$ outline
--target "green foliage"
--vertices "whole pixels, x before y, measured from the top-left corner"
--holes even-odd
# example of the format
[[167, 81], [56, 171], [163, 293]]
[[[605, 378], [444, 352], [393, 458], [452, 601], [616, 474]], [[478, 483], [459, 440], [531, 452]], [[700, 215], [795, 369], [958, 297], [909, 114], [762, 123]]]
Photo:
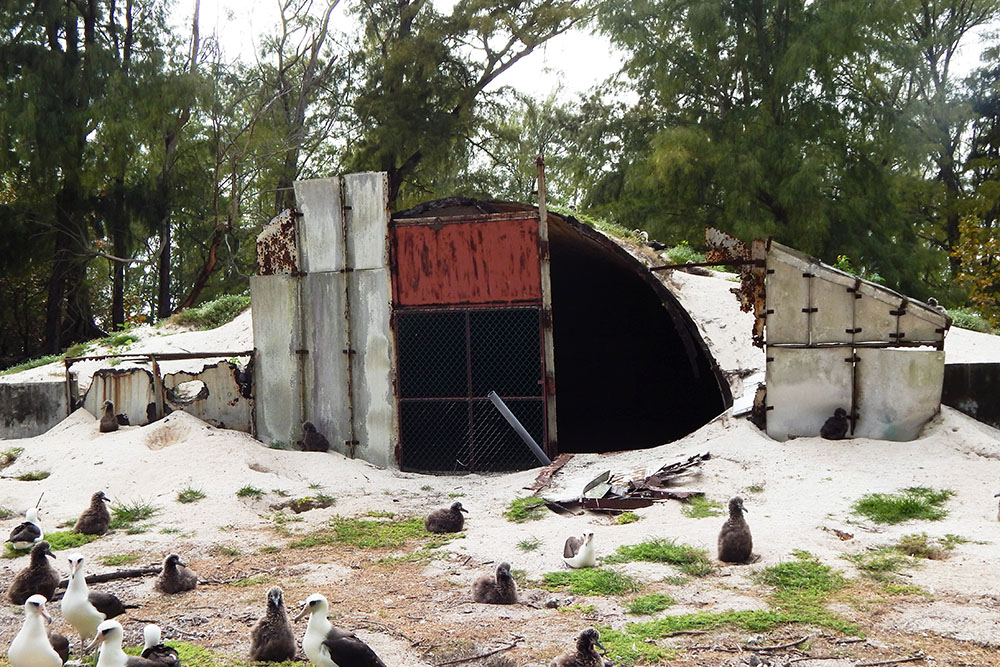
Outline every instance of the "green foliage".
[[43, 480], [49, 477], [51, 473], [48, 471], [35, 470], [37, 471], [29, 471], [19, 474], [14, 478], [20, 481], [38, 481]]
[[13, 447], [0, 452], [0, 469], [4, 469], [14, 463], [23, 451], [23, 448]]
[[787, 561], [767, 568], [755, 574], [756, 582], [775, 588], [774, 596], [784, 610], [815, 610], [820, 608], [823, 601], [832, 593], [842, 588], [845, 582], [841, 575], [828, 566], [820, 562], [808, 552], [797, 551], [792, 554], [796, 557], [796, 561]]
[[188, 487], [177, 493], [177, 497], [176, 498], [179, 503], [185, 504], [192, 503], [205, 498], [205, 493], [199, 489]]
[[118, 348], [123, 347], [140, 340], [139, 336], [131, 332], [122, 331], [101, 339], [97, 342], [102, 346], [112, 348]]
[[952, 320], [952, 324], [956, 327], [976, 331], [981, 333], [996, 334], [998, 329], [978, 312], [970, 308], [958, 308], [956, 309], [950, 309], [946, 312]]
[[931, 538], [925, 533], [916, 533], [902, 536], [894, 546], [896, 550], [908, 556], [933, 560], [943, 560], [949, 556], [948, 552], [954, 548], [954, 542]]
[[600, 634], [600, 641], [607, 651], [606, 656], [614, 664], [623, 667], [631, 667], [635, 665], [647, 665], [664, 664], [676, 655], [674, 651], [662, 647], [640, 635], [616, 630], [608, 626], [595, 626]]
[[0, 371], [0, 375], [6, 375], [11, 374], [49, 364], [60, 360], [64, 357], [61, 355], [46, 355], [10, 367]]
[[702, 263], [707, 260], [704, 254], [693, 249], [687, 241], [683, 241], [675, 246], [668, 248], [664, 251], [667, 261], [672, 264], [695, 263]]
[[541, 519], [547, 511], [545, 504], [546, 500], [533, 496], [518, 498], [513, 500], [503, 514], [510, 521], [517, 523], [523, 523], [528, 521]]
[[671, 597], [664, 594], [652, 594], [636, 598], [628, 603], [628, 613], [635, 615], [648, 615], [653, 614], [673, 606], [677, 602]]
[[940, 520], [949, 513], [940, 506], [955, 493], [949, 490], [935, 490], [925, 487], [909, 487], [896, 494], [870, 494], [863, 497], [852, 505], [852, 510], [878, 523], [897, 524], [911, 519]]
[[13, 517], [18, 513], [6, 507], [0, 507], [0, 519], [7, 519]]
[[240, 556], [241, 552], [238, 548], [231, 545], [221, 544], [216, 544], [211, 547], [209, 551], [213, 554], [224, 557], [235, 558]]
[[904, 568], [913, 564], [912, 560], [907, 558], [893, 548], [885, 548], [875, 549], [856, 554], [848, 554], [843, 557], [854, 564], [864, 575], [877, 581], [892, 581], [896, 579], [895, 574]]
[[641, 517], [636, 513], [632, 511], [624, 511], [616, 517], [615, 522], [616, 525], [623, 525], [633, 523], [639, 521]]
[[700, 518], [713, 517], [722, 515], [722, 505], [716, 501], [710, 500], [701, 494], [696, 496], [691, 496], [681, 508], [681, 514], [689, 518]]
[[234, 581], [226, 582], [226, 585], [239, 588], [268, 584], [273, 581], [273, 577], [266, 575], [262, 575], [258, 576], [255, 576]]
[[159, 508], [152, 504], [141, 500], [142, 499], [111, 506], [111, 518], [110, 529], [123, 529], [127, 531], [136, 529], [138, 523], [150, 519], [159, 512]]
[[836, 260], [833, 264], [833, 267], [850, 274], [855, 275], [871, 282], [882, 284], [886, 281], [877, 273], [869, 272], [863, 269], [859, 269], [853, 266], [849, 257], [841, 254], [837, 256]]
[[213, 329], [229, 322], [250, 306], [250, 295], [222, 295], [197, 307], [184, 309], [171, 318], [176, 324], [194, 327], [199, 330]]
[[[293, 542], [290, 546], [294, 548], [305, 548], [317, 546], [342, 544], [362, 548], [400, 547], [410, 540], [430, 537], [434, 535], [425, 531], [422, 518], [416, 517], [399, 521], [383, 520], [370, 520], [340, 517], [335, 517], [330, 522], [331, 530], [318, 531]], [[440, 539], [453, 539], [458, 536], [436, 536]]]
[[517, 547], [523, 552], [528, 552], [536, 550], [541, 546], [541, 540], [535, 537], [519, 540]]
[[262, 489], [248, 484], [237, 490], [236, 496], [242, 498], [251, 498], [258, 499], [267, 493]]
[[584, 568], [567, 571], [548, 572], [544, 574], [542, 587], [551, 590], [566, 590], [573, 595], [586, 595], [590, 594], [607, 595], [620, 595], [638, 590], [638, 583], [631, 578], [609, 569], [599, 568]]
[[656, 539], [647, 541], [634, 545], [620, 545], [614, 554], [603, 559], [603, 563], [621, 563], [633, 561], [642, 561], [668, 563], [677, 567], [687, 575], [700, 577], [705, 576], [714, 571], [714, 567], [708, 559], [706, 550], [683, 544], [678, 544], [674, 540]]

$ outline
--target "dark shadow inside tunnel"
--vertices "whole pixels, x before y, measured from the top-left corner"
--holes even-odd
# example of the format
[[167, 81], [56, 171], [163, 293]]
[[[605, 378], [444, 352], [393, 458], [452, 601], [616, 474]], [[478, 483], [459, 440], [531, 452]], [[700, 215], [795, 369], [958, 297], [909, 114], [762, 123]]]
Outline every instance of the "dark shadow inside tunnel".
[[559, 221], [550, 226], [551, 272], [556, 387], [558, 451], [563, 452], [604, 452], [651, 447], [669, 442], [691, 433], [722, 412], [731, 400], [688, 314], [673, 297], [643, 266], [605, 238], [599, 241], [577, 223]]

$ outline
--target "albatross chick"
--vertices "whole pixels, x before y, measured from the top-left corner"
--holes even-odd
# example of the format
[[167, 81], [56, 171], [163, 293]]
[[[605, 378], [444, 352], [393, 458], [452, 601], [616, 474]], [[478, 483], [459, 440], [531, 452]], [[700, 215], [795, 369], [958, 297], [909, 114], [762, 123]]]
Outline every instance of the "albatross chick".
[[843, 439], [847, 434], [849, 427], [849, 421], [843, 408], [837, 408], [833, 416], [827, 419], [821, 428], [820, 434], [824, 439], [837, 440]]
[[738, 496], [732, 498], [729, 502], [729, 517], [722, 527], [718, 537], [718, 557], [720, 561], [731, 563], [745, 563], [750, 559], [752, 548], [752, 538], [750, 530], [743, 516], [745, 510], [742, 499]]
[[563, 558], [567, 565], [573, 568], [584, 568], [596, 566], [596, 558], [593, 543], [593, 532], [585, 532], [581, 537], [573, 536], [567, 538], [564, 547]]
[[464, 518], [462, 513], [467, 513], [467, 511], [460, 502], [455, 502], [448, 508], [444, 508], [435, 510], [428, 515], [425, 520], [425, 528], [428, 532], [437, 533], [448, 533], [459, 532], [463, 529], [464, 523]]
[[159, 626], [155, 624], [147, 624], [143, 630], [144, 646], [142, 651], [140, 657], [151, 660], [161, 665], [180, 667], [180, 662], [178, 653], [174, 648], [167, 646], [161, 642], [161, 631]]
[[318, 432], [314, 424], [309, 421], [305, 421], [302, 426], [304, 433], [302, 443], [302, 451], [328, 452], [330, 447], [328, 440], [322, 433]]
[[98, 491], [93, 494], [88, 508], [81, 514], [74, 527], [74, 532], [91, 535], [103, 535], [108, 531], [111, 519], [110, 513], [105, 503], [110, 501], [103, 491]]
[[595, 646], [605, 650], [599, 641], [599, 632], [593, 628], [588, 628], [577, 637], [575, 649], [565, 653], [552, 660], [549, 667], [603, 667], [604, 663], [602, 656], [597, 651]]
[[52, 621], [45, 609], [46, 598], [41, 595], [31, 595], [24, 604], [24, 620], [21, 628], [10, 645], [7, 656], [12, 667], [58, 667], [63, 664], [61, 657], [52, 646], [45, 628], [45, 621]]
[[370, 647], [353, 633], [333, 626], [327, 618], [329, 606], [326, 598], [320, 594], [314, 594], [307, 598], [304, 608], [295, 618], [296, 622], [308, 613], [309, 619], [306, 631], [302, 641], [302, 647], [311, 664], [321, 667], [386, 667], [384, 663]]
[[516, 584], [510, 572], [510, 565], [504, 561], [497, 567], [495, 577], [486, 574], [475, 581], [472, 589], [474, 602], [490, 604], [515, 604], [517, 600]]
[[268, 594], [266, 615], [260, 619], [251, 631], [250, 659], [254, 662], [280, 662], [294, 659], [297, 647], [292, 627], [287, 615], [283, 600], [283, 590], [276, 586], [270, 589]]
[[192, 590], [197, 586], [198, 578], [196, 574], [180, 561], [179, 554], [169, 554], [163, 561], [162, 570], [155, 583], [156, 590], [168, 594], [172, 594]]
[[17, 574], [10, 585], [7, 592], [9, 600], [14, 604], [25, 604], [29, 597], [36, 595], [44, 596], [47, 600], [52, 598], [61, 578], [59, 574], [48, 561], [48, 557], [55, 559], [48, 542], [40, 541], [31, 548], [29, 565]]
[[43, 534], [38, 517], [38, 508], [32, 507], [25, 512], [25, 521], [14, 528], [10, 533], [8, 541], [15, 550], [25, 550], [29, 549], [36, 543], [42, 540]]
[[116, 431], [119, 427], [118, 421], [114, 411], [114, 405], [112, 401], [106, 400], [103, 406], [103, 412], [100, 421], [99, 430], [103, 433]]

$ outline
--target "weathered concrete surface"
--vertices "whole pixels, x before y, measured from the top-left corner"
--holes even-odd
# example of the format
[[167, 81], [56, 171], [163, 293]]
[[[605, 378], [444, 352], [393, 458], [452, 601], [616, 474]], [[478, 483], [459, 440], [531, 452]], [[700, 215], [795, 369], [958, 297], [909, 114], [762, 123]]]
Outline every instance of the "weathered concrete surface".
[[250, 282], [252, 303], [258, 316], [253, 318], [254, 346], [254, 391], [256, 436], [260, 440], [269, 444], [290, 444], [301, 436], [301, 382], [298, 356], [296, 350], [300, 349], [299, 278], [288, 275], [252, 276]]
[[0, 439], [11, 439], [32, 437], [45, 432], [62, 420], [69, 414], [66, 395], [66, 385], [62, 382], [33, 382], [31, 383], [0, 383]]
[[957, 364], [945, 364], [942, 402], [978, 420], [996, 428], [1000, 428], [1000, 363], [961, 363]]

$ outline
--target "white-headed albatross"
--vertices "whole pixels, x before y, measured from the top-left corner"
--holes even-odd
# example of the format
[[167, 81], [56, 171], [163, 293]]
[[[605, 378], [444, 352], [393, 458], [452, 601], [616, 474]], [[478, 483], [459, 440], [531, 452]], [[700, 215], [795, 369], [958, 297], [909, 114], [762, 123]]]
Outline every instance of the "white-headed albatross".
[[106, 619], [113, 618], [123, 613], [129, 608], [137, 608], [137, 605], [125, 605], [114, 595], [106, 592], [90, 591], [85, 580], [83, 565], [84, 557], [78, 553], [69, 555], [70, 575], [66, 592], [61, 602], [61, 611], [66, 622], [74, 628], [84, 641], [93, 637], [100, 623]]
[[63, 664], [62, 659], [50, 643], [45, 626], [45, 620], [51, 620], [45, 609], [46, 598], [41, 595], [31, 595], [24, 604], [25, 613], [24, 621], [20, 630], [10, 645], [8, 652], [8, 658], [12, 667], [58, 667]]
[[307, 598], [304, 608], [296, 617], [296, 621], [308, 613], [309, 619], [306, 631], [302, 641], [302, 647], [311, 664], [321, 667], [385, 667], [384, 663], [370, 647], [353, 633], [333, 626], [327, 618], [329, 607], [327, 599], [322, 594], [314, 594]]
[[11, 532], [7, 541], [11, 543], [12, 547], [17, 550], [25, 550], [29, 549], [36, 543], [42, 540], [43, 534], [38, 517], [38, 508], [32, 507], [25, 512], [25, 521], [14, 528]]
[[108, 620], [100, 623], [96, 630], [96, 636], [87, 649], [92, 650], [99, 647], [99, 656], [95, 667], [160, 667], [163, 663], [154, 660], [125, 654], [122, 648], [122, 644], [124, 633], [121, 624], [114, 620]]
[[584, 532], [581, 537], [573, 536], [567, 538], [564, 547], [563, 558], [567, 565], [573, 568], [581, 568], [594, 567], [596, 563], [596, 558], [593, 543], [593, 532]]

